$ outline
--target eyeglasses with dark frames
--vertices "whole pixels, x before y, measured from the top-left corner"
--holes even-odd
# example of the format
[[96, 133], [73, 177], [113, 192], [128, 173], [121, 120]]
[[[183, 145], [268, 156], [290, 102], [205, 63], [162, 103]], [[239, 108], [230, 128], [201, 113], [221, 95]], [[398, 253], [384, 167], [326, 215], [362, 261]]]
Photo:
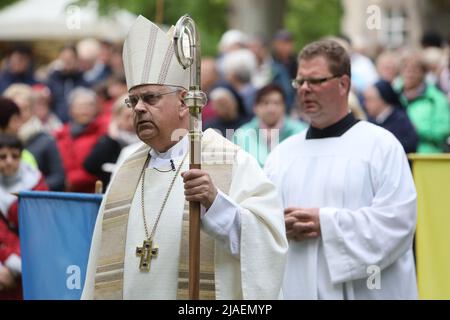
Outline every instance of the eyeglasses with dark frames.
[[305, 82], [309, 85], [308, 86], [320, 85], [332, 79], [342, 77], [339, 75], [333, 75], [333, 76], [321, 78], [299, 78], [293, 79], [291, 83], [293, 88], [296, 89], [300, 88]]
[[126, 99], [125, 100], [126, 105], [130, 108], [134, 109], [138, 103], [140, 98], [145, 104], [152, 106], [156, 105], [162, 97], [162, 96], [174, 93], [178, 91], [178, 88], [177, 90], [171, 91], [168, 92], [155, 94], [156, 93], [145, 93], [137, 95], [131, 95]]

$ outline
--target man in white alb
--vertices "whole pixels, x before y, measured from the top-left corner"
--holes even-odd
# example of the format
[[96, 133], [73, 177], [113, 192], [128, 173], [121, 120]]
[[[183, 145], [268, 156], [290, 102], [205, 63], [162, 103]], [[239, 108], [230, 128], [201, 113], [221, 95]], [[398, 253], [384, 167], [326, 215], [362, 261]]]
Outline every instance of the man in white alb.
[[252, 157], [212, 130], [205, 131], [202, 140], [202, 169], [189, 170], [189, 143], [187, 135], [189, 111], [183, 100], [189, 86], [189, 69], [184, 70], [178, 63], [174, 54], [172, 39], [144, 17], [140, 16], [131, 29], [124, 44], [124, 66], [129, 94], [127, 103], [133, 110], [136, 131], [143, 144], [121, 164], [105, 194], [98, 216], [92, 242], [82, 299], [187, 299], [188, 252], [187, 223], [188, 218], [187, 201], [199, 201], [202, 206], [201, 264], [200, 275], [200, 299], [278, 299], [280, 295], [287, 247], [282, 208], [275, 188]]
[[282, 142], [270, 155], [265, 166], [265, 172], [279, 189], [285, 211], [285, 223], [289, 245], [288, 257], [283, 286], [283, 295], [287, 299], [417, 299], [416, 279], [412, 245], [416, 222], [416, 192], [407, 159], [401, 145], [392, 134], [381, 128], [364, 121], [357, 121], [349, 111], [347, 99], [350, 88], [350, 60], [344, 49], [336, 41], [315, 41], [300, 52], [297, 77], [293, 82], [303, 111], [311, 121], [309, 129]]

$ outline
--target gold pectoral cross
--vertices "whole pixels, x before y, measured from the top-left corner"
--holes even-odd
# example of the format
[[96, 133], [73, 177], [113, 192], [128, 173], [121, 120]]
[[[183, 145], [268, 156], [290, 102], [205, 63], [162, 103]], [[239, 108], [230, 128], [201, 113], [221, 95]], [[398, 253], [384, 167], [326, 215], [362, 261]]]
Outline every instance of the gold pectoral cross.
[[142, 271], [146, 271], [147, 273], [150, 269], [150, 264], [151, 260], [153, 257], [157, 257], [158, 253], [158, 246], [152, 247], [152, 241], [153, 240], [149, 239], [143, 241], [143, 246], [141, 247], [137, 247], [136, 250], [136, 255], [140, 257], [140, 261], [139, 268]]

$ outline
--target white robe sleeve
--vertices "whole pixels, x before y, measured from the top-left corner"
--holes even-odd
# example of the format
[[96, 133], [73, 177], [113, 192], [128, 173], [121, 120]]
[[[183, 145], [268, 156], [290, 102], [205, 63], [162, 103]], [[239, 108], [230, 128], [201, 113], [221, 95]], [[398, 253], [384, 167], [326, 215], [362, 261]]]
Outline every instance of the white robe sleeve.
[[339, 283], [368, 277], [367, 268], [372, 265], [378, 266], [382, 270], [394, 262], [403, 255], [411, 248], [416, 222], [416, 192], [410, 169], [404, 152], [400, 144], [396, 140], [392, 143], [388, 140], [379, 144], [372, 154], [370, 174], [374, 195], [372, 205], [354, 210], [328, 207], [320, 208], [320, 214], [321, 236], [325, 255], [332, 282]]
[[247, 153], [241, 150], [238, 154], [233, 170], [233, 177], [228, 196], [241, 208], [240, 213], [241, 230], [240, 235], [240, 265], [242, 288], [243, 299], [278, 299], [280, 296], [288, 246], [285, 232], [283, 212], [281, 202], [275, 187], [267, 178], [254, 158]]
[[241, 227], [240, 218], [240, 211], [244, 210], [229, 197], [218, 189], [218, 193], [211, 207], [206, 212], [204, 207], [202, 205], [202, 223], [206, 233], [224, 243], [225, 246], [230, 253], [230, 254], [239, 259], [240, 247], [240, 231]]

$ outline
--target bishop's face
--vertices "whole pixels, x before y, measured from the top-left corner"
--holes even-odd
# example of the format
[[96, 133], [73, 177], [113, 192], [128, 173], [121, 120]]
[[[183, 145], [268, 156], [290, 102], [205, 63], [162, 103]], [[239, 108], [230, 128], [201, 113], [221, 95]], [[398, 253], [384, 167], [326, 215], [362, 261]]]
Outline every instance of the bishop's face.
[[175, 90], [171, 87], [159, 85], [143, 85], [131, 89], [129, 93], [130, 100], [136, 99], [137, 103], [133, 108], [133, 121], [136, 133], [141, 140], [155, 149], [160, 152], [166, 151], [173, 143], [172, 138], [174, 131], [180, 128], [187, 127], [187, 115], [188, 111], [183, 103], [181, 90]]

